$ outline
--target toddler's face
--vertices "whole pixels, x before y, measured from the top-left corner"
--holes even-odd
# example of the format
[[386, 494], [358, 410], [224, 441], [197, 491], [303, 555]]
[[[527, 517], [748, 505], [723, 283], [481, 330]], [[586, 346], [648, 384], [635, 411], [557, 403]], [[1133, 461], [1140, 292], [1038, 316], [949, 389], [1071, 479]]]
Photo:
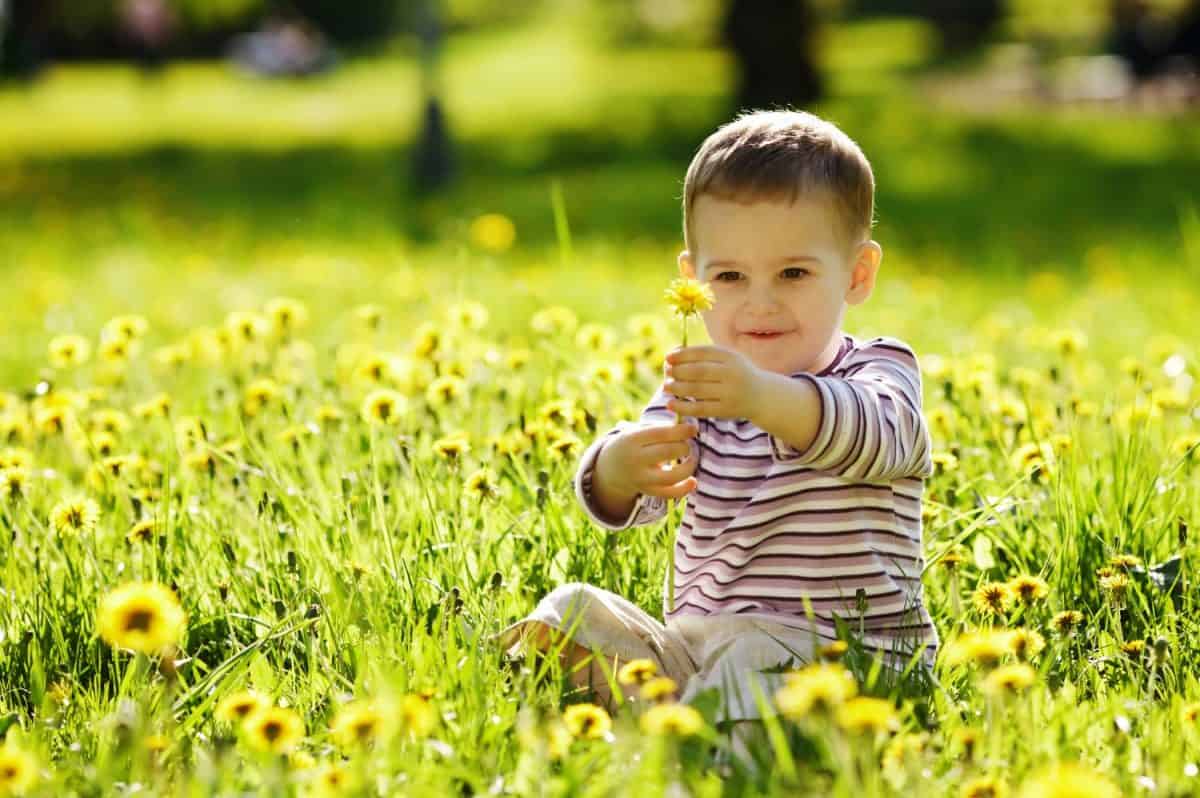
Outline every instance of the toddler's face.
[[680, 274], [709, 282], [717, 299], [714, 308], [702, 316], [713, 343], [742, 353], [762, 369], [784, 374], [820, 371], [832, 361], [840, 344], [841, 323], [847, 304], [861, 304], [870, 294], [882, 254], [874, 240], [860, 243], [849, 252], [839, 238], [836, 214], [831, 202], [821, 195], [800, 198], [794, 203], [763, 201], [746, 204], [702, 194], [695, 202], [691, 223], [696, 251], [679, 253]]

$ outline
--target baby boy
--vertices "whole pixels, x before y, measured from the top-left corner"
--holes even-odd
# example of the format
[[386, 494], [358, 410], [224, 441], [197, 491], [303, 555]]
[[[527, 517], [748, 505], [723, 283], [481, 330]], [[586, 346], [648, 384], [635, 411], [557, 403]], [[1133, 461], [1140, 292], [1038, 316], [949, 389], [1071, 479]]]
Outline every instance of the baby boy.
[[685, 702], [707, 687], [720, 689], [722, 721], [753, 720], [781, 682], [780, 669], [810, 661], [849, 627], [866, 651], [901, 669], [914, 658], [929, 667], [938, 647], [937, 633], [922, 602], [921, 496], [931, 465], [918, 364], [910, 347], [893, 337], [858, 339], [842, 331], [844, 313], [871, 296], [883, 253], [871, 236], [874, 199], [873, 171], [859, 146], [836, 126], [811, 114], [791, 110], [746, 113], [706, 138], [686, 172], [683, 203], [685, 249], [677, 258], [681, 275], [710, 283], [716, 302], [702, 317], [712, 345], [676, 349], [666, 357], [666, 378], [636, 423], [621, 423], [586, 449], [576, 476], [577, 499], [596, 524], [614, 531], [661, 520], [670, 498], [687, 498], [667, 585], [663, 624], [622, 597], [586, 584], [566, 584], [546, 596], [529, 616], [506, 630], [504, 638], [515, 652], [523, 642], [560, 651], [577, 684], [589, 683], [603, 701], [610, 698], [606, 676], [628, 660], [647, 658], [679, 685]]

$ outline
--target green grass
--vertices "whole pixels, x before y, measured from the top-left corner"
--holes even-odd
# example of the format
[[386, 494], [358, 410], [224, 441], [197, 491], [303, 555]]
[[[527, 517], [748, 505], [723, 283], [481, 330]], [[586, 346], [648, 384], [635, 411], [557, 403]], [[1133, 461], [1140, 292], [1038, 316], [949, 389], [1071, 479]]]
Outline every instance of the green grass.
[[[822, 722], [780, 725], [775, 765], [761, 773], [722, 770], [704, 741], [649, 740], [636, 729], [637, 706], [618, 713], [612, 741], [576, 742], [566, 759], [550, 763], [537, 732], [569, 701], [555, 672], [509, 671], [485, 639], [564, 581], [591, 581], [657, 613], [676, 511], [668, 521], [605, 541], [574, 504], [571, 460], [551, 453], [553, 436], [590, 437], [643, 406], [677, 330], [668, 324], [633, 355], [626, 319], [657, 308], [679, 247], [679, 190], [689, 154], [726, 113], [730, 63], [716, 50], [602, 49], [574, 28], [515, 29], [454, 43], [446, 59], [447, 98], [461, 153], [462, 180], [440, 200], [417, 200], [406, 190], [417, 73], [403, 50], [300, 85], [260, 83], [202, 64], [180, 66], [151, 81], [110, 66], [61, 69], [36, 86], [0, 90], [0, 252], [0, 371], [7, 441], [33, 458], [25, 496], [0, 502], [0, 724], [42, 763], [41, 795], [102, 795], [134, 782], [153, 794], [292, 794], [312, 775], [255, 752], [212, 713], [223, 696], [248, 685], [301, 713], [308, 733], [300, 748], [320, 762], [342, 761], [327, 727], [344, 699], [361, 696], [380, 704], [429, 688], [438, 721], [429, 738], [393, 737], [341, 766], [381, 794], [664, 794], [683, 786], [696, 795], [737, 794], [954, 795], [974, 777], [1001, 776], [1015, 788], [1052, 760], [1084, 760], [1130, 795], [1144, 776], [1169, 795], [1193, 793], [1198, 739], [1180, 709], [1200, 696], [1191, 666], [1200, 648], [1194, 622], [1198, 460], [1173, 449], [1198, 429], [1194, 319], [1200, 262], [1200, 218], [1189, 188], [1200, 176], [1194, 121], [1091, 112], [975, 114], [928, 105], [910, 80], [928, 64], [928, 36], [909, 23], [869, 22], [837, 31], [828, 42], [836, 96], [816, 110], [843, 124], [874, 161], [884, 262], [876, 294], [847, 318], [852, 333], [898, 335], [922, 356], [936, 448], [958, 461], [927, 484], [926, 544], [931, 561], [958, 544], [968, 557], [956, 576], [934, 564], [925, 576], [927, 601], [945, 641], [984, 622], [970, 602], [976, 585], [1028, 572], [1048, 580], [1048, 598], [996, 620], [1044, 633], [1036, 685], [1012, 700], [986, 697], [972, 668], [938, 667], [939, 690], [926, 694], [859, 671], [862, 691], [901, 699], [906, 734], [928, 725], [929, 742], [904, 765]], [[95, 635], [99, 597], [129, 579], [173, 584], [190, 618], [175, 676], [110, 647]], [[114, 454], [138, 454], [157, 465], [141, 476], [89, 480], [103, 437], [20, 432], [41, 379], [57, 394], [101, 386], [104, 395], [69, 412], [86, 430], [104, 406], [121, 410], [130, 427], [114, 436]], [[410, 356], [431, 321], [444, 335], [439, 355], [383, 382], [409, 397], [398, 427], [379, 429], [358, 416], [363, 396], [378, 385], [355, 370], [370, 355]], [[138, 355], [124, 366], [94, 358], [75, 370], [52, 368], [46, 345], [64, 332], [96, 339], [108, 318], [137, 312], [151, 323]], [[231, 311], [258, 309], [278, 294], [302, 299], [312, 318], [295, 350], [276, 337], [222, 351], [211, 340]], [[1181, 556], [1183, 582], [1170, 592], [1135, 571], [1123, 612], [1104, 594], [1095, 571], [1121, 552], [1153, 565]], [[616, 331], [617, 346], [596, 352], [529, 327], [534, 312], [557, 303]], [[490, 440], [566, 398], [588, 413], [558, 426], [513, 459], [491, 451]], [[469, 221], [494, 210], [515, 220], [518, 246], [495, 254], [471, 243]], [[52, 531], [52, 508], [79, 494], [99, 502], [98, 529], [77, 537]], [[1035, 480], [1011, 459], [1031, 439], [1070, 443]], [[185, 416], [203, 419], [214, 464], [200, 469], [175, 428]], [[430, 406], [423, 387], [436, 374], [466, 373], [464, 401]], [[282, 388], [282, 400], [253, 415], [242, 404], [250, 383], [269, 374]], [[484, 302], [491, 318], [480, 330], [457, 328], [448, 309], [463, 299]], [[465, 491], [464, 477], [482, 466], [494, 470], [500, 495], [482, 502]], [[560, 182], [573, 247], [564, 260], [552, 205], [552, 181]], [[204, 344], [177, 370], [156, 365], [155, 352], [183, 341]], [[436, 455], [433, 441], [461, 429], [472, 443], [458, 463]], [[1048, 628], [1055, 611], [1084, 611], [1081, 635], [1066, 641]], [[124, 535], [142, 513], [162, 524], [156, 544], [128, 544]], [[162, 390], [172, 398], [171, 418], [138, 418], [136, 407]], [[287, 442], [325, 406], [341, 409], [344, 421]], [[1120, 642], [1164, 639], [1159, 662], [1120, 653]], [[352, 309], [370, 301], [384, 309], [379, 331], [360, 330]], [[592, 366], [626, 360], [631, 370], [612, 385], [597, 381]], [[1084, 350], [1065, 355], [1055, 333], [1076, 328], [1088, 336]], [[982, 730], [975, 758], [963, 758], [956, 732]], [[1164, 409], [1142, 425], [1123, 419], [1151, 401]], [[507, 369], [503, 357], [525, 347], [534, 355], [523, 369]], [[154, 733], [167, 740], [161, 755], [147, 750]]]

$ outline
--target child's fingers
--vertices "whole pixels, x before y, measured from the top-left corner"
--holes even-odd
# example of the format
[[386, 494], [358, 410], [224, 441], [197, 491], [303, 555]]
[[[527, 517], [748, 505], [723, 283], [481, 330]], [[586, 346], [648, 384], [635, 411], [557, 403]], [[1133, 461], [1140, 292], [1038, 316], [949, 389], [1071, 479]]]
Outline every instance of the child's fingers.
[[646, 474], [645, 480], [648, 485], [661, 487], [675, 484], [693, 475], [698, 464], [697, 458], [690, 456], [677, 463], [672, 463], [664, 467], [660, 465], [653, 465]]
[[633, 434], [638, 443], [643, 446], [649, 446], [657, 444], [684, 441], [694, 437], [698, 432], [697, 428], [690, 424], [666, 424], [644, 427], [638, 430]]
[[690, 477], [674, 485], [659, 487], [645, 491], [650, 495], [662, 498], [678, 499], [684, 497], [696, 489], [698, 483], [694, 477]]
[[652, 444], [646, 446], [640, 450], [639, 455], [643, 462], [651, 465], [669, 461], [679, 460], [687, 457], [692, 450], [685, 440], [684, 442], [668, 442]]
[[702, 400], [674, 398], [668, 402], [668, 408], [682, 416], [689, 417], [718, 417], [722, 404], [717, 400]]

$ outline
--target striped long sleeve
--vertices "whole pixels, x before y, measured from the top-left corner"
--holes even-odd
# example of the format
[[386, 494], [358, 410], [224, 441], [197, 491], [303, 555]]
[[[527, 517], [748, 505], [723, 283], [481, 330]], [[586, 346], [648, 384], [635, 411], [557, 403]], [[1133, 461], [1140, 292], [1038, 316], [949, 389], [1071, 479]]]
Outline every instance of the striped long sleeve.
[[[594, 523], [611, 531], [618, 531], [659, 521], [664, 517], [667, 511], [667, 501], [661, 498], [639, 493], [629, 514], [623, 519], [614, 519], [602, 516], [592, 493], [597, 460], [604, 445], [621, 432], [631, 427], [670, 424], [675, 423], [674, 413], [667, 409], [665, 393], [661, 385], [642, 413], [636, 424], [627, 421], [618, 423], [615, 427], [592, 443], [581, 457], [574, 481], [577, 500]], [[698, 444], [694, 440], [690, 442], [694, 454], [699, 454]]]
[[922, 396], [921, 378], [915, 355], [907, 345], [893, 338], [879, 337], [865, 342], [845, 358], [836, 375], [822, 376], [799, 374], [796, 378], [809, 379], [820, 396], [821, 418], [816, 437], [807, 451], [802, 452], [774, 436], [770, 436], [772, 457], [777, 461], [793, 463], [863, 482], [885, 482], [904, 477], [928, 477], [932, 472], [929, 434], [921, 412]]

